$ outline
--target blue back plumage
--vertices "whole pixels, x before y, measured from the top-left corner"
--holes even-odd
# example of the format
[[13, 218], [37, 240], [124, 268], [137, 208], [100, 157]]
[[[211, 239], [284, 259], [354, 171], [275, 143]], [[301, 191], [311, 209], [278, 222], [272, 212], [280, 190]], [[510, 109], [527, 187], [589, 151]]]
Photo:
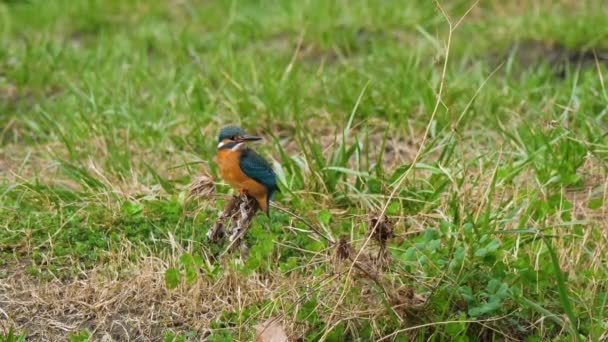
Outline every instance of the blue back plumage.
[[276, 175], [268, 161], [252, 150], [247, 148], [241, 152], [240, 163], [241, 170], [248, 176], [265, 186], [268, 190], [268, 199], [271, 199], [274, 192], [279, 191], [276, 179]]

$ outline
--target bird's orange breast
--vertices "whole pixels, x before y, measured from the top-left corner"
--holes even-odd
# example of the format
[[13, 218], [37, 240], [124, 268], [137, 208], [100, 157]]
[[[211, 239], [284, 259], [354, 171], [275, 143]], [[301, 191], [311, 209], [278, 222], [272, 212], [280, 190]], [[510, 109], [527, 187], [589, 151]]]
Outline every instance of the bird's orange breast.
[[249, 177], [241, 170], [239, 157], [240, 151], [227, 150], [218, 150], [218, 162], [221, 177], [230, 185], [238, 191], [242, 190], [246, 190], [247, 193], [255, 198], [263, 211], [266, 211], [267, 207], [267, 188], [262, 184]]
[[221, 177], [230, 185], [238, 190], [241, 188], [243, 183], [249, 178], [243, 173], [240, 167], [239, 155], [240, 151], [222, 150], [218, 151], [218, 163], [220, 170]]

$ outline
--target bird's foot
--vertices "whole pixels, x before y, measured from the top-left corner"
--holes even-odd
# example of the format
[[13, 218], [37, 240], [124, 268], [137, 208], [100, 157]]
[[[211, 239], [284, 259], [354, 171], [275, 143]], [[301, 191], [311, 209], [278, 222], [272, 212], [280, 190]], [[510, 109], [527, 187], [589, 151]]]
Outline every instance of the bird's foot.
[[240, 196], [242, 197], [246, 197], [248, 194], [247, 190], [242, 188], [240, 190]]

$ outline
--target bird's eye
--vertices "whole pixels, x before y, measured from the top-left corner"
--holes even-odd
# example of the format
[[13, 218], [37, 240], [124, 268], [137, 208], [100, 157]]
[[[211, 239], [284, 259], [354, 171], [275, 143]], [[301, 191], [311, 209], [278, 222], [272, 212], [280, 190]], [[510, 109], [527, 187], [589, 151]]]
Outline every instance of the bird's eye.
[[231, 139], [232, 140], [236, 141], [238, 137], [236, 136], [232, 136]]

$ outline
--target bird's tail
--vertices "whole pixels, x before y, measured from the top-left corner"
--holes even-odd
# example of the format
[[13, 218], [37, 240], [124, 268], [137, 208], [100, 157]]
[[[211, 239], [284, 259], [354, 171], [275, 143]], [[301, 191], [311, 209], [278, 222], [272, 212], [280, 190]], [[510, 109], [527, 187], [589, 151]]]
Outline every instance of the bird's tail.
[[276, 189], [269, 191], [268, 195], [266, 197], [266, 214], [270, 219], [270, 202], [274, 196], [275, 194], [275, 192], [280, 192], [278, 188], [278, 186]]

